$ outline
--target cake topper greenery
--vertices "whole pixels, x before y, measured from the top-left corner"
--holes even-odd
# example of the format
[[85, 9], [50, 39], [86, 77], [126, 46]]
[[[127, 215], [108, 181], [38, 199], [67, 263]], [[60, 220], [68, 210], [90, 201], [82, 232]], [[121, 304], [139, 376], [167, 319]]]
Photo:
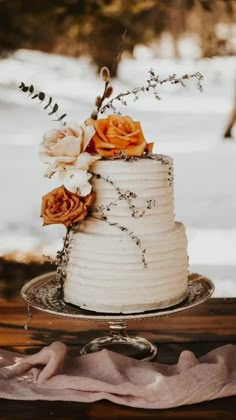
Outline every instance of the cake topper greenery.
[[[78, 230], [80, 223], [88, 216], [97, 218], [126, 233], [134, 241], [141, 251], [141, 257], [144, 267], [147, 267], [145, 256], [146, 251], [142, 246], [140, 239], [125, 226], [110, 221], [107, 215], [111, 209], [120, 200], [126, 201], [131, 213], [131, 217], [141, 217], [156, 204], [155, 200], [147, 200], [145, 209], [137, 209], [135, 205], [136, 194], [131, 191], [122, 191], [109, 177], [103, 178], [92, 169], [95, 162], [101, 159], [123, 159], [132, 161], [142, 158], [156, 159], [167, 166], [169, 162], [152, 152], [154, 143], [148, 143], [145, 138], [139, 121], [135, 121], [129, 116], [123, 115], [116, 109], [116, 105], [127, 106], [127, 97], [131, 97], [135, 101], [145, 92], [154, 95], [155, 99], [160, 100], [159, 87], [164, 84], [179, 85], [185, 87], [186, 80], [196, 79], [198, 90], [202, 91], [202, 81], [203, 77], [201, 73], [188, 74], [178, 77], [174, 74], [162, 79], [153, 69], [149, 70], [147, 79], [143, 85], [120, 93], [112, 97], [113, 91], [110, 78], [110, 73], [108, 67], [102, 67], [100, 75], [104, 84], [103, 93], [96, 97], [94, 107], [89, 118], [81, 124], [75, 122], [65, 123], [66, 113], [59, 112], [59, 106], [52, 98], [41, 91], [37, 91], [32, 84], [28, 86], [22, 81], [18, 88], [32, 99], [39, 102], [51, 118], [58, 123], [59, 127], [46, 132], [40, 145], [39, 154], [42, 161], [46, 166], [45, 176], [51, 178], [54, 174], [58, 175], [62, 185], [43, 196], [42, 200], [41, 215], [44, 225], [55, 224], [64, 224], [67, 228], [62, 251], [58, 251], [57, 260], [58, 266], [57, 275], [63, 280], [65, 273], [64, 269], [68, 261], [71, 233]], [[91, 181], [93, 177], [110, 183], [117, 193], [117, 199], [106, 206], [96, 206], [95, 195], [93, 191]], [[171, 184], [172, 178], [171, 167], [169, 167], [169, 179]]]

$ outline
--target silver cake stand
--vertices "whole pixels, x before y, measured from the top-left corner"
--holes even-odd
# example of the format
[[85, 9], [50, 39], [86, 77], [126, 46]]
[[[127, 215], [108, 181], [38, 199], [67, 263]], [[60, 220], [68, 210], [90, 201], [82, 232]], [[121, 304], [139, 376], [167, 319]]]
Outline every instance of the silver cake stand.
[[39, 276], [28, 282], [24, 285], [21, 291], [21, 295], [28, 305], [28, 321], [31, 317], [30, 306], [53, 315], [67, 318], [85, 320], [100, 321], [107, 322], [109, 326], [109, 333], [107, 336], [96, 338], [85, 345], [81, 350], [81, 355], [105, 349], [104, 348], [133, 357], [140, 360], [151, 360], [157, 356], [157, 347], [142, 337], [130, 337], [126, 331], [127, 321], [132, 320], [140, 320], [174, 314], [181, 311], [189, 309], [206, 301], [214, 293], [214, 285], [210, 280], [200, 274], [194, 273], [189, 274], [186, 298], [181, 303], [165, 309], [153, 310], [139, 313], [121, 314], [104, 313], [85, 310], [73, 305], [64, 302], [61, 285], [56, 279], [55, 272]]

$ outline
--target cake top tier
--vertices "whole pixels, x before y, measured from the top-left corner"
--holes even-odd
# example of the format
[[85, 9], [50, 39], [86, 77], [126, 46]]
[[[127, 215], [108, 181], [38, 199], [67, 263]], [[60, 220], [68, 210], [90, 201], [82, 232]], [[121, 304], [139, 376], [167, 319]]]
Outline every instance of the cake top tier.
[[116, 192], [122, 199], [122, 195], [127, 194], [127, 191], [133, 191], [138, 192], [138, 196], [147, 197], [150, 193], [159, 195], [156, 190], [158, 188], [168, 190], [173, 184], [173, 160], [168, 156], [155, 154], [151, 154], [144, 157], [136, 158], [108, 160], [104, 159], [96, 161], [91, 167], [90, 171], [92, 175], [91, 181], [93, 190], [95, 194], [104, 197], [108, 196], [110, 191]]
[[158, 100], [159, 95], [156, 89], [164, 83], [174, 84], [179, 83], [183, 85], [183, 81], [195, 77], [200, 88], [201, 74], [185, 75], [178, 78], [174, 75], [162, 79], [151, 69], [144, 85], [113, 96], [113, 89], [110, 83], [110, 71], [105, 67], [101, 71], [101, 77], [104, 84], [104, 89], [102, 95], [96, 96], [95, 107], [90, 116], [81, 124], [74, 122], [68, 124], [64, 122], [66, 114], [58, 115], [58, 105], [53, 103], [51, 97], [47, 99], [43, 92], [35, 93], [33, 86], [27, 87], [23, 82], [20, 87], [24, 92], [28, 92], [32, 99], [37, 98], [42, 102], [48, 100], [44, 109], [51, 109], [48, 115], [54, 115], [58, 117], [57, 121], [61, 123], [61, 127], [48, 131], [44, 136], [40, 146], [40, 158], [47, 166], [45, 175], [50, 178], [57, 173], [62, 185], [47, 194], [43, 197], [41, 215], [45, 225], [57, 223], [62, 223], [68, 228], [73, 229], [73, 225], [81, 222], [91, 210], [95, 197], [92, 180], [94, 167], [112, 173], [120, 171], [124, 174], [125, 168], [132, 168], [126, 163], [136, 161], [136, 168], [140, 165], [140, 171], [153, 172], [164, 165], [168, 166], [170, 179], [172, 176], [172, 162], [169, 157], [153, 154], [153, 142], [146, 141], [140, 122], [133, 119], [128, 115], [121, 115], [120, 111], [115, 108], [117, 104], [126, 105], [128, 95], [135, 99], [144, 92], [153, 93]]
[[[173, 160], [170, 156], [159, 154], [148, 153], [139, 157], [121, 157], [118, 159], [102, 159], [97, 161], [92, 165], [91, 170], [98, 169], [98, 168], [102, 170], [104, 167], [104, 170], [114, 172], [112, 173], [118, 172], [122, 172], [122, 170], [132, 170], [132, 165], [135, 161], [135, 170], [140, 169], [141, 172], [144, 168], [148, 172], [152, 172], [159, 169], [163, 167], [163, 165], [169, 167], [173, 165]], [[127, 162], [131, 164], [127, 166]]]
[[174, 215], [173, 192], [172, 159], [167, 156], [159, 155], [151, 155], [153, 158], [136, 158], [132, 160], [117, 159], [113, 161], [109, 160], [100, 160], [94, 163], [91, 168], [91, 172], [93, 176], [91, 181], [93, 190], [95, 194], [95, 199], [90, 212], [90, 216], [80, 225], [80, 229], [84, 232], [96, 234], [122, 235], [124, 231], [132, 235], [137, 235], [156, 234], [160, 232], [166, 232], [172, 229], [174, 225]]

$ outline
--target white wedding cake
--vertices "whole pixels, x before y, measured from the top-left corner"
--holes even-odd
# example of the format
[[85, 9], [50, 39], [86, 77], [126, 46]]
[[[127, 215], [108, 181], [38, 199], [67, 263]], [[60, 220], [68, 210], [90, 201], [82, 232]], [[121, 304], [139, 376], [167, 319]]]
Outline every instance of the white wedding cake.
[[105, 160], [100, 160], [93, 164], [90, 170], [93, 174], [92, 187], [96, 197], [91, 210], [91, 214], [80, 225], [79, 231], [74, 233], [71, 245], [64, 286], [64, 300], [87, 310], [103, 312], [120, 313], [139, 312], [172, 306], [183, 300], [186, 295], [188, 271], [187, 243], [184, 225], [174, 221], [173, 188], [173, 165], [171, 157], [160, 155], [149, 155], [149, 157], [142, 157], [127, 161], [123, 159]]
[[[56, 173], [62, 184], [42, 197], [41, 215], [44, 225], [63, 224], [66, 228], [62, 250], [58, 251], [56, 261], [57, 265], [56, 278], [66, 302], [91, 311], [111, 313], [135, 313], [169, 307], [180, 303], [187, 296], [188, 267], [187, 242], [184, 225], [175, 221], [174, 212], [173, 181], [173, 163], [170, 157], [153, 153], [153, 144], [146, 141], [139, 121], [135, 121], [128, 115], [122, 115], [115, 110], [114, 102], [126, 105], [126, 97], [131, 94], [136, 100], [139, 93], [148, 91], [156, 94], [155, 87], [166, 81], [180, 83], [182, 79], [196, 76], [200, 84], [200, 73], [177, 79], [173, 76], [163, 80], [151, 69], [146, 85], [127, 91], [109, 99], [113, 91], [110, 81], [109, 71], [105, 66], [101, 72], [104, 88], [103, 94], [95, 99], [95, 108], [90, 117], [83, 124], [62, 122], [66, 114], [61, 115], [58, 119], [60, 126], [45, 133], [40, 146], [40, 158], [47, 166], [45, 175], [50, 178]], [[23, 91], [32, 91], [33, 87], [22, 84]], [[59, 105], [55, 104], [49, 114], [56, 113]], [[51, 97], [44, 109], [51, 105]], [[45, 94], [41, 92], [39, 97], [44, 98]]]

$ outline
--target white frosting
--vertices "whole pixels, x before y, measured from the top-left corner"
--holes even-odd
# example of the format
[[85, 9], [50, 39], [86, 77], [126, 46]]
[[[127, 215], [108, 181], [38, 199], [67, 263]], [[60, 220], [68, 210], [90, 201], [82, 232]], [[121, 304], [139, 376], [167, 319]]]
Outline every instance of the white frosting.
[[[92, 182], [96, 197], [93, 216], [88, 217], [81, 225], [79, 231], [74, 234], [69, 263], [67, 269], [67, 276], [64, 286], [64, 297], [66, 301], [90, 310], [105, 312], [124, 313], [141, 311], [169, 306], [178, 302], [185, 296], [186, 291], [188, 270], [187, 241], [183, 224], [174, 222], [173, 196], [172, 175], [172, 158], [161, 156], [166, 162], [147, 159], [142, 159], [133, 161], [113, 160], [97, 161], [92, 168], [93, 173], [101, 175], [99, 179], [94, 177]], [[136, 194], [128, 200], [123, 197], [130, 192]], [[107, 220], [99, 220], [102, 215]], [[99, 212], [94, 211], [100, 208]]]

